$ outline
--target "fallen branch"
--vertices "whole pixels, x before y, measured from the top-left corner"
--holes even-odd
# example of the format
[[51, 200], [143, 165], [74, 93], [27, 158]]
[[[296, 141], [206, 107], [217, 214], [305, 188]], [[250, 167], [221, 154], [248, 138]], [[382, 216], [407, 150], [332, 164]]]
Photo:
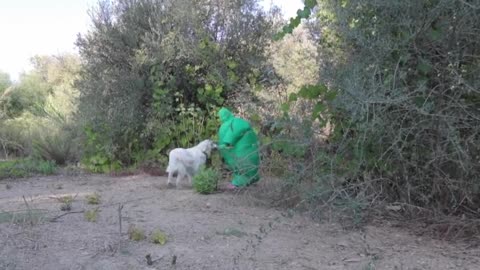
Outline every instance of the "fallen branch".
[[61, 214], [51, 219], [50, 218], [50, 222], [55, 222], [60, 218], [69, 214], [70, 214], [84, 213], [85, 211], [86, 210], [81, 210], [79, 211], [72, 211]]

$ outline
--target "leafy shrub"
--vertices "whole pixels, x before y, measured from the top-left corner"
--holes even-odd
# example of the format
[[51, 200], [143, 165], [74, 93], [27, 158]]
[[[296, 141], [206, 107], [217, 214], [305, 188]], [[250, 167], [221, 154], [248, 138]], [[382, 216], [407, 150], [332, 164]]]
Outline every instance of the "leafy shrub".
[[209, 112], [202, 111], [200, 108], [193, 105], [187, 106], [181, 104], [176, 118], [168, 121], [160, 121], [160, 119], [153, 119], [149, 120], [147, 127], [143, 135], [145, 137], [155, 137], [151, 148], [146, 151], [140, 151], [134, 154], [134, 159], [137, 164], [147, 163], [152, 161], [161, 163], [165, 165], [168, 161], [167, 156], [168, 150], [177, 147], [187, 148], [195, 145], [205, 138], [210, 138], [215, 139], [216, 133], [218, 126], [218, 121], [216, 115], [216, 107]]
[[86, 140], [85, 138], [85, 150], [83, 154], [82, 162], [86, 167], [89, 170], [96, 173], [106, 173], [111, 172], [117, 170], [121, 168], [121, 163], [118, 161], [113, 159], [112, 155], [107, 147], [108, 147], [107, 140], [108, 140], [102, 133], [93, 131], [93, 129], [87, 126], [85, 129]]
[[118, 170], [122, 167], [119, 161], [113, 161], [109, 158], [104, 155], [100, 154], [97, 154], [97, 155], [85, 158], [84, 161], [85, 166], [86, 164], [86, 168], [92, 172], [97, 173], [107, 173]]
[[211, 168], [202, 168], [198, 174], [194, 176], [193, 181], [193, 186], [195, 190], [196, 191], [202, 194], [210, 194], [214, 192], [217, 188], [217, 185], [219, 181], [221, 176], [217, 169]]

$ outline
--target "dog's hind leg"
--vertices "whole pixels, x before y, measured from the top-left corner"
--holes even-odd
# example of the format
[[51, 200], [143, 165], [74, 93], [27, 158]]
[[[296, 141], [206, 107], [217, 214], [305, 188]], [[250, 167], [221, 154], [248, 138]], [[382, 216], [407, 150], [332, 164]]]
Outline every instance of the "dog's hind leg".
[[193, 185], [192, 180], [192, 176], [191, 175], [187, 173], [187, 177], [190, 185], [191, 187]]
[[179, 172], [177, 173], [176, 184], [176, 185], [177, 190], [180, 186], [180, 181], [184, 178], [185, 174], [183, 172]]
[[167, 183], [167, 187], [171, 187], [173, 186], [172, 182], [173, 174], [175, 174], [171, 171], [169, 171], [168, 174]]

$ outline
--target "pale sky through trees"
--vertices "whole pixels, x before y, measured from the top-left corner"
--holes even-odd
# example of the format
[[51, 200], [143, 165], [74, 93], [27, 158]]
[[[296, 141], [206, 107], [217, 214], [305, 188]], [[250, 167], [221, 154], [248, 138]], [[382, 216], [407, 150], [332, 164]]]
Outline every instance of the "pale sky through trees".
[[[0, 31], [1, 35], [0, 42], [0, 71], [8, 72], [13, 80], [17, 80], [20, 73], [30, 68], [30, 57], [40, 54], [57, 54], [67, 52], [76, 52], [74, 42], [78, 33], [84, 33], [88, 29], [90, 20], [86, 11], [98, 1], [96, 0], [0, 0]], [[282, 8], [285, 17], [291, 17], [296, 14], [296, 10], [303, 7], [302, 0], [263, 0], [262, 6], [269, 7], [272, 2]]]

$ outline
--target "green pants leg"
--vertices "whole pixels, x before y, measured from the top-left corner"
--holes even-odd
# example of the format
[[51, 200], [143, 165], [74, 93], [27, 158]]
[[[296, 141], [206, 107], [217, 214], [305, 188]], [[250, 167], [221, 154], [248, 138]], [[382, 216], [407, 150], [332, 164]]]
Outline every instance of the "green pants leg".
[[255, 155], [243, 160], [244, 161], [239, 160], [234, 167], [232, 184], [239, 187], [244, 187], [256, 182], [260, 179], [259, 174], [258, 157]]

